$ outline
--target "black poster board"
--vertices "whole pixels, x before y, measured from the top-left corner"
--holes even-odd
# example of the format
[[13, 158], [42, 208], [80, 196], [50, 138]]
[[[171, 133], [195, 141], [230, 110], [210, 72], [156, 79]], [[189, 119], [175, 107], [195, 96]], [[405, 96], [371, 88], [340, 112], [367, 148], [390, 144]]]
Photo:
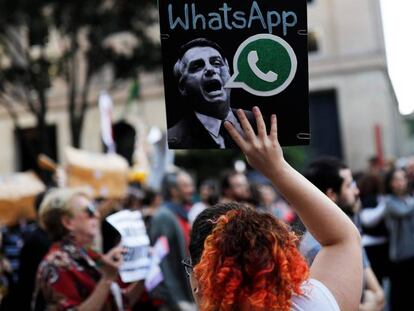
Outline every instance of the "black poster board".
[[[159, 0], [160, 21], [164, 79], [169, 147], [173, 149], [210, 149], [235, 147], [227, 141], [223, 144], [225, 134], [221, 134], [218, 123], [209, 117], [223, 120], [225, 101], [233, 109], [239, 108], [249, 111], [255, 106], [259, 106], [267, 121], [274, 112], [278, 116], [279, 139], [282, 146], [295, 145], [307, 145], [310, 141], [308, 92], [307, 7], [307, 0], [262, 0], [226, 1], [210, 0], [206, 1], [182, 0]], [[214, 139], [217, 135], [224, 138], [220, 140]], [[195, 115], [194, 111], [198, 111], [201, 115]]]

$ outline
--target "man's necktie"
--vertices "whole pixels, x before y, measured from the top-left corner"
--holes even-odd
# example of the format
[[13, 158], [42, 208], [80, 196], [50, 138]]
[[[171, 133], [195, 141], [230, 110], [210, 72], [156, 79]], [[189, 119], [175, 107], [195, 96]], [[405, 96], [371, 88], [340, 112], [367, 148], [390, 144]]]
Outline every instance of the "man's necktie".
[[223, 136], [225, 147], [230, 148], [234, 148], [236, 145], [228, 132], [225, 128], [224, 125], [224, 121], [222, 121], [220, 128], [219, 134], [220, 134], [222, 138]]

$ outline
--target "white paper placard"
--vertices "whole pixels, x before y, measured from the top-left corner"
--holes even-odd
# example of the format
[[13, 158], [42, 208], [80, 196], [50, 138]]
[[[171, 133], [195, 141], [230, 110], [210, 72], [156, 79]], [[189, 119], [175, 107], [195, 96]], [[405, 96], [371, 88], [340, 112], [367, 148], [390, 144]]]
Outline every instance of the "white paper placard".
[[152, 250], [151, 262], [148, 274], [145, 280], [145, 287], [148, 292], [151, 292], [157, 285], [163, 281], [163, 276], [162, 272], [160, 268], [160, 264], [162, 260], [169, 252], [169, 246], [168, 239], [164, 236], [159, 237]]
[[150, 256], [150, 240], [147, 234], [144, 221], [143, 221], [141, 213], [138, 211], [123, 210], [109, 216], [105, 219], [121, 234], [121, 246], [126, 249], [126, 253], [124, 255], [124, 262], [120, 269], [120, 276], [123, 282], [127, 283], [145, 279], [148, 274], [151, 261]]

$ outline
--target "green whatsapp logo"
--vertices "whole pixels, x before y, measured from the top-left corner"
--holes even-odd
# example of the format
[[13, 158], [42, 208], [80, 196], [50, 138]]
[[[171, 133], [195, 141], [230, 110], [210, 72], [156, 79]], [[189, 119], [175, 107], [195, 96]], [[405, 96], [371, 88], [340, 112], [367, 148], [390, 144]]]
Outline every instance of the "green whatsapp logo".
[[257, 34], [244, 41], [238, 48], [233, 60], [234, 74], [224, 87], [231, 88], [242, 88], [252, 94], [259, 96], [272, 96], [280, 93], [288, 87], [292, 81], [296, 73], [297, 67], [297, 58], [292, 48], [286, 41], [279, 37], [271, 34]]

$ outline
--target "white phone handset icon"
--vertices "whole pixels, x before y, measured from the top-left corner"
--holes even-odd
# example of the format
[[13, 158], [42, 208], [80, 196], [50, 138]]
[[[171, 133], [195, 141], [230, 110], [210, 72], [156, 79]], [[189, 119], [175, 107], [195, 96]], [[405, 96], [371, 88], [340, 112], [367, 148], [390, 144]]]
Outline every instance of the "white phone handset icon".
[[257, 67], [257, 63], [259, 59], [258, 56], [257, 51], [253, 50], [248, 53], [248, 63], [254, 74], [259, 78], [267, 82], [271, 83], [276, 81], [278, 77], [278, 74], [272, 71], [268, 71], [266, 74]]

